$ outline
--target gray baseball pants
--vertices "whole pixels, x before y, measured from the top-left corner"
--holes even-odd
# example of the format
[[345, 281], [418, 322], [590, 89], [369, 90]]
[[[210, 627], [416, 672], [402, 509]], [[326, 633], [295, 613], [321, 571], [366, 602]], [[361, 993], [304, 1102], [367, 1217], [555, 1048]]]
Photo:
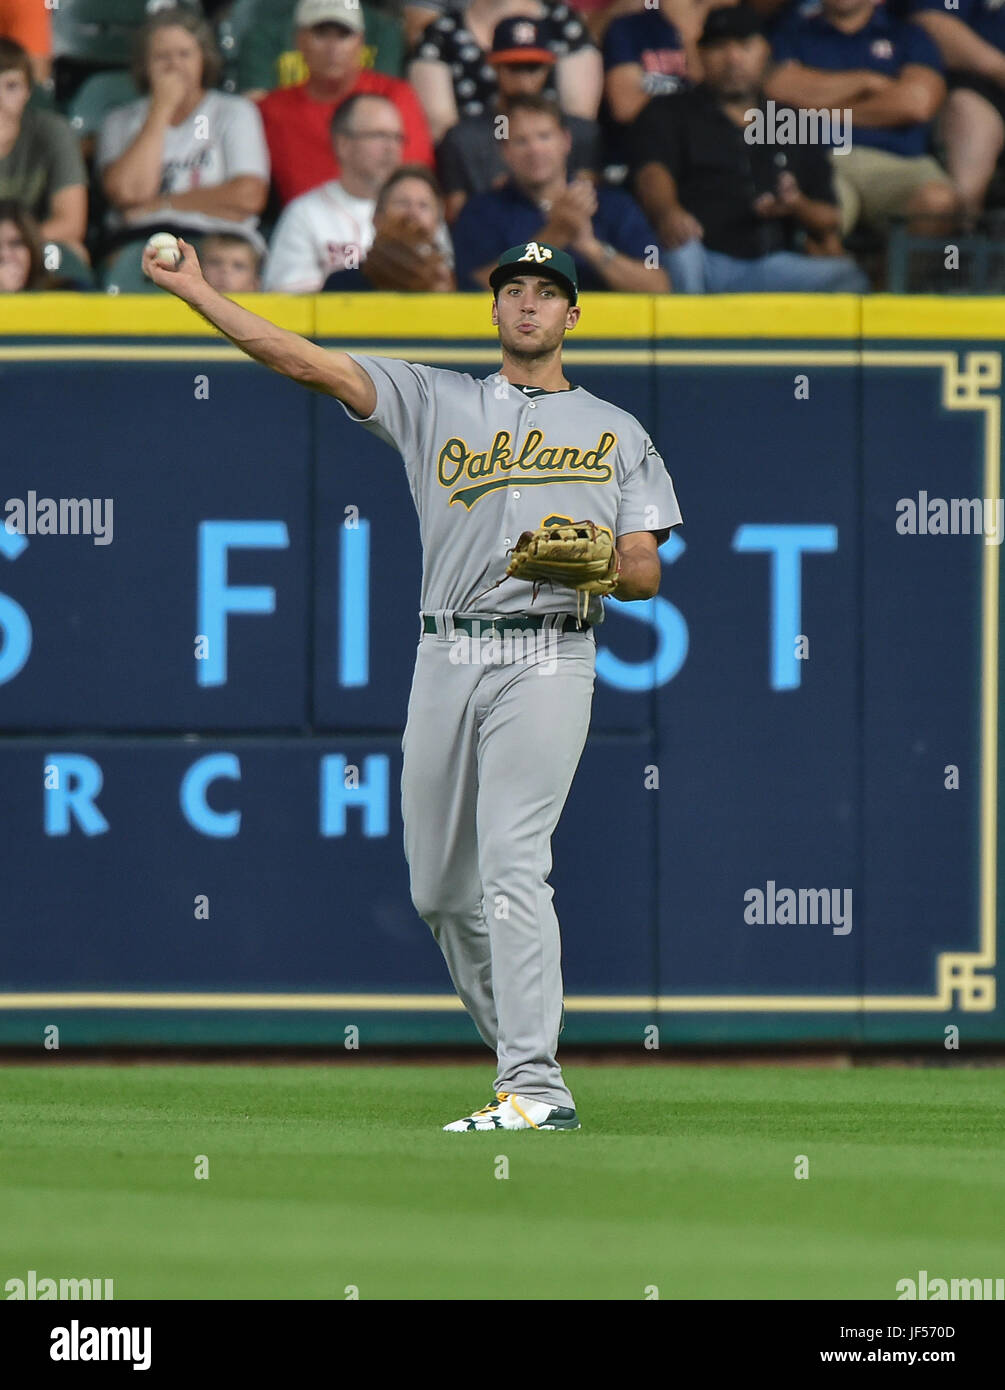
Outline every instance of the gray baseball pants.
[[496, 1052], [498, 1068], [494, 1088], [558, 1106], [574, 1106], [556, 1057], [563, 995], [559, 926], [547, 880], [552, 867], [551, 838], [565, 803], [586, 739], [591, 714], [596, 648], [592, 630], [513, 633], [512, 639], [468, 637], [453, 627], [450, 615], [438, 615], [438, 631], [420, 637], [403, 741], [402, 803], [405, 847], [413, 904], [440, 946], [456, 990], [486, 1044]]

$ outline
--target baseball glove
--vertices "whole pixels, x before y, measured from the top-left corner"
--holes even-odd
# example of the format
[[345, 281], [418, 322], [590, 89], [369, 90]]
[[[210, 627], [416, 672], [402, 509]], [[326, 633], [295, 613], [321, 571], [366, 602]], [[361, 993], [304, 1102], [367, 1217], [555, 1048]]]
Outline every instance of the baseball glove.
[[577, 616], [585, 616], [591, 595], [610, 594], [619, 582], [620, 561], [611, 532], [588, 520], [566, 524], [545, 525], [533, 531], [525, 531], [518, 539], [506, 572], [508, 576], [533, 583], [535, 598], [539, 584], [547, 582], [574, 589], [577, 593]]
[[453, 276], [442, 253], [429, 238], [427, 233], [411, 219], [399, 218], [384, 223], [369, 250], [362, 268], [367, 279], [379, 290], [422, 292], [446, 291], [454, 288]]

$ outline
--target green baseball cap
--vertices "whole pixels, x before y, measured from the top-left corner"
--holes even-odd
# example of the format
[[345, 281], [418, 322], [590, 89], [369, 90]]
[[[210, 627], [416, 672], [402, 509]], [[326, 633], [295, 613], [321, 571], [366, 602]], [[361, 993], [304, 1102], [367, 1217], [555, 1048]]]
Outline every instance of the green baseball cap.
[[564, 251], [542, 242], [531, 242], [510, 248], [502, 254], [496, 267], [490, 274], [490, 285], [496, 293], [506, 281], [523, 274], [541, 275], [553, 279], [566, 291], [573, 305], [578, 300], [578, 279], [575, 263], [570, 255]]

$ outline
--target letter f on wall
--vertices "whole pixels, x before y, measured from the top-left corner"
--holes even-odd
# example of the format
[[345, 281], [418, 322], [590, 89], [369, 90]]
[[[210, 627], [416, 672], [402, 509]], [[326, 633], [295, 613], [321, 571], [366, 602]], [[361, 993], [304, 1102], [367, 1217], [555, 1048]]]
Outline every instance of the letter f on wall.
[[270, 586], [229, 586], [227, 580], [228, 553], [231, 548], [287, 548], [289, 544], [287, 524], [277, 521], [209, 521], [200, 523], [198, 537], [197, 631], [208, 639], [207, 660], [196, 660], [196, 679], [200, 686], [225, 685], [227, 678], [227, 615], [232, 613], [247, 614], [273, 614], [276, 606], [276, 591]]

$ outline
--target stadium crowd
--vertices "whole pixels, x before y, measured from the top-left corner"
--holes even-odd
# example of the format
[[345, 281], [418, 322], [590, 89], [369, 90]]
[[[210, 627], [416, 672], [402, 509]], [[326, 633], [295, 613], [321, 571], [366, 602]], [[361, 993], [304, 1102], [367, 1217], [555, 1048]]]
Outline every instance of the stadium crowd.
[[929, 239], [965, 235], [984, 225], [1005, 140], [1005, 7], [1000, 0], [485, 0], [203, 0], [14, 0], [0, 0], [0, 289], [10, 292], [51, 288], [130, 292], [147, 288], [139, 269], [143, 243], [154, 230], [173, 232], [197, 245], [207, 278], [225, 293], [484, 289], [499, 254], [510, 245], [539, 240], [569, 250], [584, 290], [632, 292], [864, 291], [882, 284], [882, 245], [895, 226]]

